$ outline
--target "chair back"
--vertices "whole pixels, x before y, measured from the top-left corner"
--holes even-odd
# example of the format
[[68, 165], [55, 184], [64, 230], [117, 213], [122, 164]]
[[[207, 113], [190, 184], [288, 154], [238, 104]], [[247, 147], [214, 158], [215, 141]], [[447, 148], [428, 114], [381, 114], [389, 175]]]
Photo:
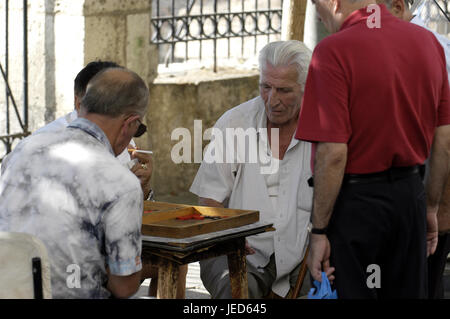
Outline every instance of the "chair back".
[[42, 242], [36, 237], [26, 233], [0, 232], [0, 299], [52, 299], [51, 288], [51, 275], [50, 264], [46, 248]]

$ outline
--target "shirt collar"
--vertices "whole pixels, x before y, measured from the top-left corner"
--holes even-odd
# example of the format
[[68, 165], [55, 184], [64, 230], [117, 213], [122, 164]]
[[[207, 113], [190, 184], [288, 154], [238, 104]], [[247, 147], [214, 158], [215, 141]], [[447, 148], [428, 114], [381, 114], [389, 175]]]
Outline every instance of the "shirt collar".
[[[359, 23], [364, 20], [366, 20], [369, 16], [373, 14], [372, 10], [367, 11], [368, 7], [365, 7], [360, 9], [353, 12], [346, 18], [341, 26], [339, 31], [341, 31], [351, 26]], [[384, 4], [379, 4], [380, 10], [381, 15], [384, 15], [389, 12]]]
[[92, 136], [105, 145], [109, 152], [115, 156], [115, 154], [109, 141], [109, 140], [101, 128], [94, 123], [84, 118], [78, 118], [68, 125], [68, 127], [82, 130], [83, 131]]

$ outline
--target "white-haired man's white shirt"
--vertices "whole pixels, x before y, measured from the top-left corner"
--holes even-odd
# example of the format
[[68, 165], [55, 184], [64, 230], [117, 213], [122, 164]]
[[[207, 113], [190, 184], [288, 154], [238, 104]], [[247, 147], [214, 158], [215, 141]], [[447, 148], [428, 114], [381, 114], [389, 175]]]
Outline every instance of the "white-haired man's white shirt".
[[[310, 163], [311, 155], [311, 144], [297, 140], [293, 137], [283, 160], [279, 161], [279, 168], [278, 173], [271, 176], [261, 174], [263, 165], [256, 163], [208, 163], [204, 160], [201, 165], [192, 185], [190, 191], [200, 197], [212, 199], [221, 203], [228, 198], [228, 208], [256, 210], [260, 211], [260, 221], [274, 224], [275, 231], [247, 237], [250, 246], [255, 249], [256, 253], [247, 257], [247, 261], [257, 268], [264, 268], [269, 262], [271, 254], [275, 253], [277, 277], [271, 288], [279, 296], [285, 296], [290, 290], [289, 275], [302, 260], [306, 249], [312, 204], [312, 188], [308, 186], [307, 180], [312, 176]], [[217, 122], [215, 126], [226, 136], [226, 128], [259, 129], [267, 127], [267, 120], [263, 99], [257, 97], [238, 106], [226, 112]], [[263, 135], [257, 134], [257, 145], [270, 155], [270, 148]], [[214, 138], [207, 148], [212, 148], [216, 141]]]
[[[61, 131], [65, 129], [68, 125], [78, 118], [77, 111], [73, 109], [73, 111], [55, 120], [41, 128], [35, 131], [33, 134], [44, 132], [55, 131]], [[116, 157], [122, 164], [126, 165], [131, 159], [127, 149], [124, 149], [124, 151]], [[136, 146], [135, 141], [131, 140], [130, 144], [134, 147]]]

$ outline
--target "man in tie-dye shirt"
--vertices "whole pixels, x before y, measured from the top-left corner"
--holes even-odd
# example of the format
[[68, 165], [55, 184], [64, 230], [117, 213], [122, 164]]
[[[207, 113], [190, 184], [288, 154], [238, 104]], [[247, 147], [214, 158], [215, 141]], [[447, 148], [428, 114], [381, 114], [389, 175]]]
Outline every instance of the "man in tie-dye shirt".
[[146, 131], [142, 121], [148, 103], [149, 91], [142, 79], [133, 72], [122, 68], [109, 68], [94, 76], [81, 103], [79, 118], [72, 122], [63, 132], [43, 132], [24, 139], [11, 154], [10, 166], [0, 178], [0, 231], [9, 231], [30, 233], [43, 241], [48, 250], [51, 266], [52, 294], [54, 298], [93, 298], [128, 297], [134, 294], [140, 285], [141, 273], [141, 229], [143, 197], [139, 181], [135, 175], [115, 158], [127, 147], [132, 137], [141, 135]]

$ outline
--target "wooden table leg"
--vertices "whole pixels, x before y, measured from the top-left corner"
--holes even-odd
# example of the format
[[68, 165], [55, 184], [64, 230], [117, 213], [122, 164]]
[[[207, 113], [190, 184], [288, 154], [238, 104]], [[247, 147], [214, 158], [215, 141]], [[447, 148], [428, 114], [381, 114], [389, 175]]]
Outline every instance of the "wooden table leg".
[[161, 258], [158, 263], [158, 276], [157, 299], [175, 299], [176, 297], [178, 277], [179, 275], [179, 265], [167, 259]]
[[233, 299], [248, 299], [248, 285], [246, 264], [245, 247], [245, 238], [242, 238], [239, 242], [236, 251], [227, 255], [229, 269], [229, 273], [231, 284], [231, 294]]

